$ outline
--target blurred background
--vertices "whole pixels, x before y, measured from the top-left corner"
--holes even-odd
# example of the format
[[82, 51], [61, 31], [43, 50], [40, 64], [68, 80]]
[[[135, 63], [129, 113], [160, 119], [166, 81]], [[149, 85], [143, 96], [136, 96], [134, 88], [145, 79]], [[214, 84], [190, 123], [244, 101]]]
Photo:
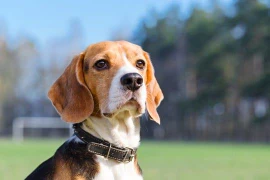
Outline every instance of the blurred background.
[[[0, 178], [20, 179], [26, 175], [43, 160], [43, 156], [49, 158], [62, 141], [53, 140], [69, 136], [68, 126], [58, 120], [43, 117], [59, 117], [47, 97], [47, 92], [51, 84], [57, 79], [74, 56], [82, 51], [90, 44], [105, 40], [127, 40], [139, 45], [149, 53], [155, 67], [157, 78], [165, 97], [158, 110], [161, 117], [161, 126], [145, 119], [142, 120], [142, 139], [146, 140], [144, 149], [143, 168], [148, 179], [177, 179], [182, 176], [186, 179], [196, 179], [190, 175], [196, 173], [203, 179], [217, 178], [221, 176], [226, 179], [269, 179], [270, 149], [267, 145], [270, 141], [270, 2], [265, 0], [138, 0], [133, 2], [121, 0], [113, 1], [38, 1], [29, 0], [23, 1], [12, 0], [1, 2], [0, 9], [0, 146], [6, 147], [0, 159]], [[20, 153], [31, 160], [33, 154], [29, 149], [41, 147], [48, 150], [41, 157], [37, 154], [33, 160], [34, 164], [26, 167], [19, 163], [10, 162], [12, 156], [17, 153], [16, 148], [26, 149]], [[172, 154], [180, 152], [179, 161], [167, 158], [157, 160], [145, 155], [162, 146]], [[11, 140], [12, 136], [16, 138], [50, 138], [45, 145], [38, 140], [27, 141], [19, 144]], [[7, 164], [12, 167], [16, 167], [17, 176], [9, 175]], [[170, 161], [173, 165], [164, 172], [164, 165], [157, 166]], [[207, 163], [210, 163], [209, 168], [217, 168], [216, 173], [206, 171]], [[265, 145], [243, 144], [243, 142], [259, 142]], [[227, 142], [220, 145], [204, 142]], [[239, 166], [239, 171], [226, 168]], [[156, 161], [156, 167], [152, 166], [149, 161]], [[216, 165], [225, 161], [224, 167]], [[205, 167], [199, 166], [200, 162], [204, 162]], [[60, 125], [53, 129], [54, 123]], [[243, 155], [248, 159], [241, 159]], [[236, 157], [241, 158], [233, 162]], [[235, 143], [240, 141], [242, 145]], [[201, 148], [202, 152], [196, 150]]]

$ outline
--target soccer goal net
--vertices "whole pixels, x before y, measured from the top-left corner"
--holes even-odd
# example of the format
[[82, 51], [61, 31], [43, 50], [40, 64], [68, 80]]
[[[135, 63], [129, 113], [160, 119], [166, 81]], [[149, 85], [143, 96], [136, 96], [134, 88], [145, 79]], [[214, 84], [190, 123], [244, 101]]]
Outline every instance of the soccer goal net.
[[[68, 131], [67, 136], [73, 134], [73, 130], [71, 124], [68, 124], [64, 122], [59, 118], [47, 117], [19, 117], [15, 119], [14, 119], [13, 123], [12, 132], [12, 137], [14, 141], [23, 141], [24, 139], [25, 133], [25, 129], [40, 129], [48, 131], [52, 131], [54, 129], [67, 129]], [[41, 138], [42, 138], [42, 136], [38, 137]], [[34, 136], [37, 137], [39, 136]]]

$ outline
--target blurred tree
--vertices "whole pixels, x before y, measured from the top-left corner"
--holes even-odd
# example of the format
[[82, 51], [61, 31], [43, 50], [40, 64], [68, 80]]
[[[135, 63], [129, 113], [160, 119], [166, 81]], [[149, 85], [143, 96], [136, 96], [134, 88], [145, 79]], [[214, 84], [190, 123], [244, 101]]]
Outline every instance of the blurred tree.
[[201, 10], [195, 9], [186, 23], [185, 29], [188, 43], [188, 52], [190, 60], [191, 68], [195, 70], [196, 74], [197, 91], [196, 96], [192, 101], [194, 108], [201, 108], [206, 106], [213, 105], [223, 99], [225, 95], [226, 81], [223, 75], [223, 69], [219, 65], [220, 57], [224, 56], [223, 55], [224, 43], [223, 33], [222, 35], [223, 29], [220, 25], [224, 18], [220, 11], [215, 11], [213, 15]]
[[3, 132], [3, 127], [7, 127], [4, 133], [8, 133], [12, 124], [13, 119], [18, 116], [56, 116], [57, 114], [53, 108], [47, 97], [47, 91], [50, 86], [60, 75], [68, 64], [72, 59], [74, 55], [79, 53], [83, 48], [83, 35], [81, 25], [79, 21], [75, 20], [70, 22], [70, 29], [65, 37], [57, 38], [41, 51], [38, 49], [37, 44], [32, 38], [24, 36], [18, 37], [16, 38], [17, 40], [10, 44], [8, 44], [8, 38], [3, 31], [0, 35], [0, 114], [0, 133]]
[[[228, 133], [230, 136], [234, 136], [240, 129], [244, 130], [247, 126], [243, 126], [242, 122], [248, 123], [257, 107], [256, 103], [259, 98], [267, 98], [265, 108], [268, 101], [268, 107], [267, 111], [269, 111], [269, 86], [268, 80], [269, 68], [269, 37], [270, 33], [269, 24], [269, 7], [258, 0], [240, 0], [231, 8], [235, 10], [233, 14], [225, 12], [219, 5], [218, 1], [214, 1], [213, 10], [207, 11], [195, 7], [188, 18], [184, 21], [179, 20], [179, 8], [171, 6], [168, 11], [160, 13], [154, 10], [142, 21], [135, 34], [136, 42], [140, 43], [144, 49], [150, 53], [157, 69], [156, 74], [163, 90], [165, 94], [165, 99], [161, 106], [160, 111], [161, 115], [165, 120], [163, 127], [165, 130], [165, 136], [174, 137], [175, 133], [182, 134], [182, 137], [210, 138], [213, 133], [218, 137], [224, 132]], [[254, 106], [252, 112], [249, 112], [249, 105]], [[248, 100], [246, 97], [255, 99], [253, 101]], [[180, 108], [174, 108], [180, 105]]]
[[[180, 19], [181, 12], [179, 5], [173, 4], [163, 11], [159, 12], [153, 9], [143, 18], [135, 32], [132, 41], [142, 46], [150, 55], [156, 70], [156, 76], [165, 96], [164, 100], [159, 110], [162, 120], [162, 125], [158, 126], [151, 121], [142, 121], [142, 134], [149, 137], [182, 139], [213, 140], [259, 140], [270, 141], [270, 49], [270, 6], [259, 0], [236, 0], [234, 4], [229, 7], [232, 13], [220, 6], [218, 0], [213, 0], [212, 7], [206, 10], [195, 6], [186, 19]], [[16, 116], [51, 116], [56, 114], [46, 96], [47, 90], [53, 82], [63, 71], [74, 55], [79, 53], [83, 48], [83, 33], [81, 25], [77, 19], [70, 23], [70, 29], [65, 36], [56, 38], [49, 42], [44, 49], [38, 49], [35, 41], [28, 37], [10, 44], [5, 31], [6, 27], [0, 26], [0, 122], [6, 121], [5, 125], [10, 126], [12, 118]], [[128, 35], [117, 29], [112, 35], [113, 39], [127, 39]]]
[[151, 52], [151, 56], [160, 60], [163, 58], [157, 58], [163, 55], [167, 55], [175, 50], [179, 34], [178, 34], [181, 27], [181, 22], [179, 18], [180, 13], [178, 5], [172, 4], [166, 11], [163, 15], [159, 15], [156, 10], [152, 9], [147, 17], [143, 19], [138, 28], [134, 36], [133, 41], [142, 45], [146, 51]]
[[[0, 109], [2, 110], [9, 106], [8, 111], [3, 111], [0, 117], [1, 127], [9, 125], [12, 123], [12, 119], [18, 114], [15, 110], [23, 104], [18, 103], [18, 99], [24, 100], [24, 99], [33, 97], [35, 93], [36, 88], [31, 85], [37, 74], [36, 69], [37, 59], [34, 58], [38, 55], [37, 54], [34, 43], [25, 38], [20, 39], [17, 46], [11, 46], [3, 39], [0, 46], [1, 61], [0, 62], [0, 99], [1, 105]], [[27, 111], [29, 110], [23, 107], [20, 111]]]

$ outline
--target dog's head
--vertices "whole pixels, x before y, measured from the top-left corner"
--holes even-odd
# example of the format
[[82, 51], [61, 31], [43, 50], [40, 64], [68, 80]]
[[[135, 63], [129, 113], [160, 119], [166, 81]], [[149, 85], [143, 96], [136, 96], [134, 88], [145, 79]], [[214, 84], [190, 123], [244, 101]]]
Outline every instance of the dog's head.
[[64, 72], [55, 82], [50, 89], [48, 95], [53, 104], [63, 120], [68, 122], [77, 123], [81, 122], [90, 116], [103, 116], [110, 118], [122, 114], [137, 117], [144, 114], [146, 107], [151, 118], [160, 124], [160, 119], [156, 109], [164, 97], [154, 75], [154, 70], [149, 55], [138, 46], [125, 41], [121, 41], [111, 42], [107, 41], [91, 45], [83, 52], [79, 55], [75, 56]]

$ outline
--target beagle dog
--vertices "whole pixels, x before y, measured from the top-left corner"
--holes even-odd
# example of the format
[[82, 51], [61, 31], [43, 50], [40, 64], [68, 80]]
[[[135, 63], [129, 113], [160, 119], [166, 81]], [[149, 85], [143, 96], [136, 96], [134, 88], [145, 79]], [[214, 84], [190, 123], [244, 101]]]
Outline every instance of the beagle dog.
[[154, 75], [154, 70], [148, 54], [140, 46], [124, 41], [107, 41], [91, 45], [83, 52], [79, 55], [75, 56], [64, 72], [55, 82], [51, 87], [48, 93], [49, 98], [59, 114], [64, 121], [74, 124], [74, 135], [63, 144], [59, 148], [53, 156], [44, 162], [25, 179], [30, 180], [50, 179], [59, 180], [85, 180], [89, 179], [102, 180], [122, 180], [143, 179], [141, 170], [138, 164], [136, 153], [140, 143], [140, 122], [139, 117], [147, 111], [151, 119], [160, 124], [160, 118], [157, 112], [157, 108], [162, 100], [163, 95]]

